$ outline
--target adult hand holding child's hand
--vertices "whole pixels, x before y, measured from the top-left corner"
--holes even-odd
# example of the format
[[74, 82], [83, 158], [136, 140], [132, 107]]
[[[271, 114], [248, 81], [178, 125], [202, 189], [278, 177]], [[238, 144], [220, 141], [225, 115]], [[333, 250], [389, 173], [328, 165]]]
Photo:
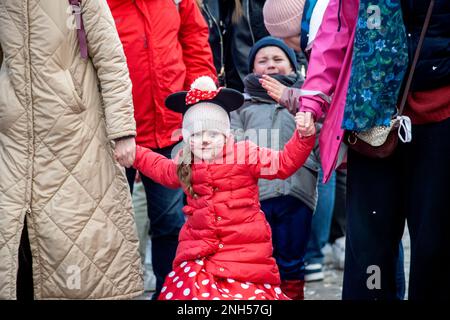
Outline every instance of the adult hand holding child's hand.
[[119, 163], [121, 165], [125, 167], [130, 168], [133, 164], [135, 160], [136, 147], [135, 138], [133, 137], [127, 137], [115, 140], [115, 147], [114, 154], [115, 158]]
[[298, 112], [295, 117], [296, 124], [297, 130], [298, 130], [301, 137], [308, 137], [315, 134], [316, 128], [315, 130], [315, 125], [314, 120], [311, 113], [309, 112]]

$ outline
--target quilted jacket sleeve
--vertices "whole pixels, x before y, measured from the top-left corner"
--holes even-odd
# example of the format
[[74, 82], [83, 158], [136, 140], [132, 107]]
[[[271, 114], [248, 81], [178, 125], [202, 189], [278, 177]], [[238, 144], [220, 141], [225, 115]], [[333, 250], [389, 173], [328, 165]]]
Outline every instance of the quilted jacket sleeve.
[[180, 188], [181, 184], [176, 173], [177, 169], [176, 163], [172, 160], [152, 151], [152, 150], [138, 146], [136, 148], [136, 157], [133, 166], [135, 168], [151, 179], [169, 188]]
[[188, 90], [192, 82], [198, 77], [206, 75], [216, 79], [216, 71], [213, 62], [212, 52], [208, 41], [209, 35], [208, 27], [195, 0], [185, 0], [180, 2], [179, 7], [181, 22], [179, 34], [179, 40], [183, 50], [183, 57], [186, 68], [186, 76], [184, 84], [185, 89]]
[[86, 31], [88, 44], [88, 52], [96, 69], [101, 86], [108, 138], [112, 140], [123, 137], [136, 135], [136, 127], [134, 117], [134, 110], [132, 98], [132, 85], [129, 76], [126, 60], [124, 53], [123, 48], [116, 30], [114, 21], [108, 6], [106, 0], [82, 0], [83, 8], [83, 19]]
[[251, 142], [248, 142], [248, 162], [255, 178], [260, 178], [272, 180], [275, 179], [285, 179], [293, 174], [305, 163], [315, 144], [315, 135], [305, 138], [300, 138], [297, 129], [291, 138], [284, 147], [284, 151], [277, 151], [266, 148], [262, 148]]

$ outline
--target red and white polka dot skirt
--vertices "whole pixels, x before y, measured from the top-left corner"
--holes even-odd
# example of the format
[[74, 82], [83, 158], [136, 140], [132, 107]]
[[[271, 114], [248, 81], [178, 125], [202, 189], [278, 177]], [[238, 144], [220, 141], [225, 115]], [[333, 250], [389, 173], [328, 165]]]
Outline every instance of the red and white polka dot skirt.
[[159, 300], [290, 300], [281, 290], [278, 286], [274, 286], [269, 284], [258, 284], [247, 282], [242, 282], [228, 278], [219, 278], [209, 273], [207, 273], [203, 266], [204, 264], [203, 260], [194, 260], [196, 261], [183, 262], [177, 267], [167, 276], [163, 287], [159, 296]]

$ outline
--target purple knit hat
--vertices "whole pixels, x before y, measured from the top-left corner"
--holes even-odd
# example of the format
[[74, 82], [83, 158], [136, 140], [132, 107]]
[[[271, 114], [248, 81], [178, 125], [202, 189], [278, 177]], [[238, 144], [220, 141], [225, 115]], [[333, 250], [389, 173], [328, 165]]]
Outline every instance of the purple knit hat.
[[264, 23], [266, 28], [271, 35], [276, 37], [283, 38], [300, 35], [301, 27], [301, 23], [305, 1], [307, 0], [267, 0], [263, 8]]

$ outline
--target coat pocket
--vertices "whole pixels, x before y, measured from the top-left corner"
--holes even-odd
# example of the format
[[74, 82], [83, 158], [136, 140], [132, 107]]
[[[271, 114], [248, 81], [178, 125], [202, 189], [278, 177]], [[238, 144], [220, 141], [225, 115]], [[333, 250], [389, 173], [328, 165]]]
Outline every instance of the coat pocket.
[[0, 72], [0, 132], [5, 132], [9, 130], [21, 116], [23, 113], [25, 108], [23, 108], [19, 100], [15, 90], [8, 75], [7, 69], [4, 65]]
[[76, 113], [80, 113], [84, 111], [86, 109], [81, 98], [77, 92], [76, 89], [72, 76], [69, 70], [65, 69], [67, 70], [64, 70], [64, 74], [67, 81], [66, 82], [71, 92], [71, 94], [73, 98], [69, 103], [69, 107]]
[[228, 208], [232, 209], [239, 208], [254, 206], [255, 202], [253, 199], [246, 198], [242, 199], [234, 199], [228, 200], [226, 204]]
[[195, 210], [195, 208], [188, 205], [187, 205], [183, 207], [182, 210], [185, 215], [189, 216], [193, 215], [193, 214]]

